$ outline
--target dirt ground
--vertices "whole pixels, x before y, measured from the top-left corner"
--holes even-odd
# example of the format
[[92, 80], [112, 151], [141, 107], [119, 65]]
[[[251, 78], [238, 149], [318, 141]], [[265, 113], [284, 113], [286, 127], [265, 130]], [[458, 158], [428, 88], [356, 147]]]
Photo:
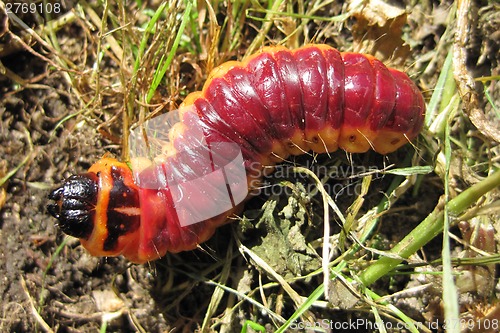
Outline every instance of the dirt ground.
[[[211, 311], [209, 302], [216, 297], [214, 280], [241, 292], [252, 290], [262, 284], [271, 289], [274, 280], [238, 251], [239, 242], [266, 257], [262, 247], [279, 247], [285, 238], [262, 241], [274, 230], [282, 230], [279, 237], [285, 237], [295, 230], [291, 225], [269, 223], [263, 216], [286, 214], [287, 210], [304, 204], [306, 214], [313, 216], [312, 221], [321, 221], [323, 210], [318, 198], [307, 198], [303, 201], [286, 197], [271, 200], [264, 194], [248, 202], [243, 221], [222, 227], [202, 249], [178, 254], [169, 254], [157, 262], [141, 265], [132, 265], [122, 258], [96, 258], [89, 255], [79, 244], [78, 240], [66, 236], [56, 227], [56, 220], [49, 215], [46, 209], [49, 191], [70, 175], [84, 171], [107, 152], [120, 156], [121, 143], [99, 128], [99, 116], [91, 117], [83, 113], [82, 99], [74, 93], [73, 84], [39, 42], [29, 42], [36, 54], [14, 43], [15, 36], [21, 35], [20, 30], [12, 27], [0, 39], [0, 85], [0, 178], [5, 177], [0, 196], [1, 209], [0, 226], [0, 331], [5, 332], [172, 332], [192, 332], [202, 326], [204, 318], [213, 320], [242, 300], [229, 292], [219, 297], [224, 301]], [[398, 204], [400, 209], [381, 226], [376, 240], [383, 249], [400, 239], [431, 212], [443, 191], [439, 178], [433, 173], [423, 179], [418, 201], [408, 192]], [[478, 75], [499, 75], [498, 52], [500, 24], [497, 5], [484, 5], [481, 15], [491, 15], [489, 22], [479, 21], [474, 42], [479, 46], [469, 61], [476, 64]], [[285, 277], [306, 275], [319, 265], [319, 259], [299, 244], [292, 244], [293, 251], [280, 249], [283, 259], [269, 258], [275, 270]], [[214, 326], [213, 331], [239, 332], [245, 320], [256, 320], [268, 328], [272, 320], [246, 300], [230, 317], [232, 321]], [[425, 313], [439, 315], [440, 309], [428, 309], [432, 298], [441, 295], [437, 292], [423, 295], [417, 293], [394, 300], [398, 307], [414, 318], [425, 321]], [[68, 58], [75, 58], [85, 47], [78, 26], [68, 25], [56, 35]], [[415, 50], [424, 54], [425, 49], [436, 47], [444, 30], [444, 23], [432, 22], [418, 28], [422, 39], [415, 41]], [[381, 295], [419, 284], [406, 276], [399, 276], [392, 279], [386, 278], [374, 287]], [[369, 154], [354, 157], [354, 161], [348, 161], [343, 153], [335, 158], [346, 165], [372, 165], [383, 168], [386, 162], [382, 157]], [[314, 314], [319, 318], [326, 316], [340, 321], [352, 318], [369, 318], [361, 312], [325, 309]], [[365, 204], [378, 202], [393, 178], [376, 179]], [[293, 212], [295, 224], [309, 232], [297, 242], [321, 237], [322, 230], [310, 231], [306, 217]], [[308, 294], [311, 285], [319, 284], [323, 276], [314, 276], [307, 280], [302, 280], [294, 287]], [[442, 243], [438, 239], [427, 246], [428, 259], [439, 258]], [[277, 305], [286, 297], [284, 291], [277, 291], [270, 299]], [[391, 163], [401, 163], [407, 149], [391, 156]], [[286, 304], [280, 314], [287, 319], [296, 308]], [[268, 181], [274, 184], [287, 180], [289, 175], [278, 175]], [[438, 70], [428, 74], [425, 82], [436, 82]], [[347, 209], [353, 200], [338, 201], [340, 209]], [[436, 5], [435, 18], [449, 7]], [[339, 233], [337, 226], [332, 222], [332, 233]], [[328, 164], [327, 158], [321, 157], [319, 163]], [[251, 221], [261, 220], [256, 228]], [[430, 92], [433, 86], [422, 87]], [[308, 163], [298, 158], [297, 163]]]

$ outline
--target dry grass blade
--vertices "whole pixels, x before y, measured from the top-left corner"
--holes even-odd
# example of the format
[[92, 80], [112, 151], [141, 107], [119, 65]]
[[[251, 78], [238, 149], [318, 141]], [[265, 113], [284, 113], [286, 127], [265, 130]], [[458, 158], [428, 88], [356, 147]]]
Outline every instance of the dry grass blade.
[[41, 327], [45, 332], [52, 333], [54, 332], [51, 328], [41, 316], [36, 308], [35, 303], [28, 291], [25, 280], [23, 276], [19, 276], [22, 288], [28, 300], [30, 305], [30, 309], [32, 314], [36, 320], [36, 321]]

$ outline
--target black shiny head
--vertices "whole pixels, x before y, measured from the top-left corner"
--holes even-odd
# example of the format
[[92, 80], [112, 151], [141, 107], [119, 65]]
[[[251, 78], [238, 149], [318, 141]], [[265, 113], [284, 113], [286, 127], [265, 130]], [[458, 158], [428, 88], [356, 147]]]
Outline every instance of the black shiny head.
[[94, 173], [87, 173], [83, 174], [70, 176], [60, 187], [53, 190], [49, 195], [49, 199], [56, 201], [48, 205], [47, 208], [50, 214], [59, 220], [59, 227], [67, 234], [79, 238], [88, 239], [92, 232], [94, 225], [95, 207], [97, 203], [98, 187], [98, 176]]

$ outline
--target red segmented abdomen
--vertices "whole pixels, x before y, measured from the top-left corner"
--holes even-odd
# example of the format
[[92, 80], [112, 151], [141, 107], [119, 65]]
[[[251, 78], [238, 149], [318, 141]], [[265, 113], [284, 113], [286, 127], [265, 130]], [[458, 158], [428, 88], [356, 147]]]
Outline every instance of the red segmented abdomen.
[[[311, 150], [319, 153], [335, 151], [339, 148], [352, 153], [366, 152], [370, 148], [382, 154], [390, 153], [417, 136], [423, 125], [425, 106], [421, 93], [405, 73], [388, 68], [372, 56], [354, 53], [341, 53], [327, 45], [309, 45], [292, 51], [282, 47], [269, 47], [241, 62], [228, 62], [214, 69], [201, 91], [190, 94], [180, 107], [180, 121], [169, 130], [170, 142], [159, 159], [164, 163], [152, 164], [141, 159], [131, 160], [136, 178], [127, 165], [110, 158], [104, 158], [89, 169], [90, 181], [85, 175], [73, 176], [86, 179], [82, 187], [75, 178], [53, 192], [50, 197], [57, 202], [49, 206], [50, 212], [59, 219], [64, 231], [81, 237], [83, 245], [94, 255], [106, 256], [123, 255], [135, 262], [145, 262], [162, 256], [167, 252], [176, 252], [193, 249], [209, 238], [217, 227], [225, 223], [228, 216], [239, 211], [244, 197], [230, 200], [231, 207], [221, 211], [220, 204], [207, 194], [230, 190], [239, 180], [227, 181], [227, 187], [219, 188], [208, 180], [205, 189], [179, 187], [184, 201], [184, 210], [178, 209], [179, 195], [176, 185], [210, 177], [214, 170], [213, 158], [229, 163], [234, 155], [225, 156], [224, 143], [236, 144], [241, 153], [246, 171], [245, 188], [259, 181], [267, 168], [285, 159], [290, 155], [299, 155]], [[200, 216], [209, 216], [200, 222], [186, 225], [180, 223], [191, 208]], [[88, 188], [95, 180], [97, 192], [94, 198]], [[209, 148], [199, 148], [201, 132]], [[212, 154], [214, 148], [220, 149], [221, 154]], [[77, 232], [82, 227], [89, 232]]]

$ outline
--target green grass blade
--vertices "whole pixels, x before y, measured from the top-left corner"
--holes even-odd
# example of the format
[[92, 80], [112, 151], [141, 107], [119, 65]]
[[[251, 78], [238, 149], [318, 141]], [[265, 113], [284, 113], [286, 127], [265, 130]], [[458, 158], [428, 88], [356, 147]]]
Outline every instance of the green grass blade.
[[178, 47], [180, 43], [184, 30], [186, 26], [190, 21], [190, 15], [193, 4], [193, 0], [186, 0], [186, 7], [184, 13], [182, 17], [180, 26], [172, 46], [165, 61], [163, 61], [163, 56], [153, 78], [150, 88], [149, 88], [146, 101], [149, 103], [164, 76], [172, 61], [176, 53]]

